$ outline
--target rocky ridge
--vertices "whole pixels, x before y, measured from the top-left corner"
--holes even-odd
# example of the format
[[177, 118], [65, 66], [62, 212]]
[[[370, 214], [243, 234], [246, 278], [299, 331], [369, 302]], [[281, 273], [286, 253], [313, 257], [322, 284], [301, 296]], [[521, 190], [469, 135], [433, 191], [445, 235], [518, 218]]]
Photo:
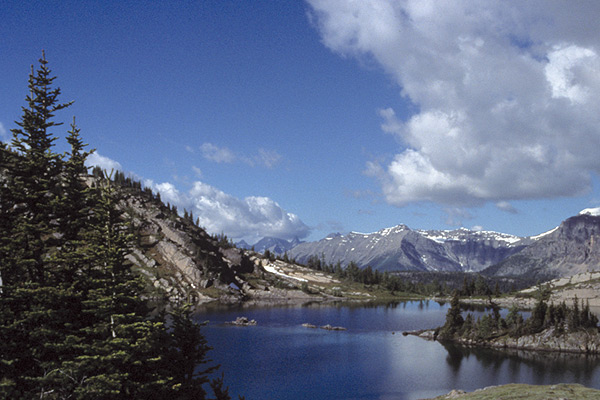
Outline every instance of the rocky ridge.
[[556, 228], [538, 237], [528, 246], [521, 251], [509, 257], [484, 271], [484, 274], [491, 276], [525, 276], [543, 281], [587, 272], [600, 271], [600, 216], [584, 209], [579, 215], [571, 217], [564, 221]]

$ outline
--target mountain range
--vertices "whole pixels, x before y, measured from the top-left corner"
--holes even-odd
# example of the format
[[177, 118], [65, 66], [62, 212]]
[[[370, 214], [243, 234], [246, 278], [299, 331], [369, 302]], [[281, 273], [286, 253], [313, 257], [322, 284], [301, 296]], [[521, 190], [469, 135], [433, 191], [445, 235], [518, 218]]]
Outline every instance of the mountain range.
[[249, 245], [248, 243], [243, 240], [235, 243], [238, 248], [249, 250], [252, 249], [257, 252], [263, 253], [267, 250], [275, 254], [282, 255], [296, 246], [302, 243], [298, 238], [294, 238], [293, 240], [289, 241], [284, 239], [272, 237], [264, 237], [253, 245]]
[[359, 267], [369, 266], [382, 271], [406, 270], [419, 271], [480, 271], [503, 260], [525, 248], [532, 240], [495, 232], [460, 229], [449, 231], [425, 230], [412, 230], [404, 224], [371, 233], [362, 233], [352, 232], [346, 235], [334, 234], [316, 242], [301, 243], [288, 251], [288, 257], [305, 264], [311, 256], [317, 256], [327, 263], [341, 262], [342, 266], [354, 261]]
[[177, 210], [164, 205], [152, 192], [122, 186], [119, 205], [137, 238], [127, 257], [146, 278], [150, 296], [154, 298], [198, 302], [209, 301], [217, 298], [223, 301], [238, 301], [252, 299], [268, 301], [310, 296], [299, 290], [299, 283], [308, 280], [314, 289], [321, 285], [320, 296], [336, 296], [321, 281], [325, 278], [314, 271], [295, 264], [266, 258], [258, 252], [268, 251], [277, 254], [287, 253], [287, 259], [305, 263], [313, 256], [329, 264], [354, 262], [360, 267], [370, 266], [381, 271], [406, 271], [477, 272], [491, 277], [524, 278], [520, 281], [544, 281], [599, 270], [600, 262], [600, 209], [588, 209], [564, 221], [557, 227], [546, 233], [530, 237], [522, 237], [496, 232], [463, 229], [449, 230], [413, 230], [403, 224], [369, 233], [332, 234], [318, 241], [310, 242], [290, 241], [274, 238], [266, 238], [254, 244], [254, 251], [233, 247], [230, 242], [210, 235], [187, 218], [177, 215]]
[[354, 261], [359, 267], [370, 266], [381, 271], [445, 271], [480, 272], [489, 276], [516, 276], [545, 280], [600, 269], [600, 209], [587, 209], [563, 222], [551, 231], [531, 237], [521, 237], [497, 232], [468, 230], [463, 228], [454, 230], [414, 230], [402, 224], [370, 233], [351, 232], [347, 234], [331, 234], [321, 240], [310, 242], [289, 241], [273, 238], [265, 238], [254, 245], [256, 251], [268, 250], [277, 254], [286, 253], [289, 258], [305, 264], [310, 258], [316, 256], [323, 262], [330, 264], [339, 263], [344, 266]]

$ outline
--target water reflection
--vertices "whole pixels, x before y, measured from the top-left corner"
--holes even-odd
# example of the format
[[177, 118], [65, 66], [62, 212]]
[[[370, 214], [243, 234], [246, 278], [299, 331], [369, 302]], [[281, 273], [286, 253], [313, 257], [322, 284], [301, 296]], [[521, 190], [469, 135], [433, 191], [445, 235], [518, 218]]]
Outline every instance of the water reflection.
[[[384, 399], [409, 400], [446, 394], [453, 389], [473, 390], [483, 387], [508, 383], [550, 384], [575, 382], [594, 387], [600, 386], [600, 359], [596, 356], [518, 351], [501, 351], [490, 349], [473, 348], [427, 341], [414, 336], [405, 337], [396, 333], [406, 330], [418, 330], [443, 325], [449, 305], [430, 300], [366, 304], [349, 302], [332, 304], [314, 303], [281, 307], [229, 307], [209, 308], [197, 315], [198, 321], [211, 320], [210, 324], [202, 329], [214, 351], [211, 355], [215, 362], [222, 365], [232, 394], [240, 394], [249, 399], [275, 398], [298, 400], [310, 398], [379, 400]], [[224, 324], [242, 315], [259, 322], [257, 326], [237, 329]], [[302, 327], [303, 322], [320, 326], [327, 324], [347, 327], [347, 332], [333, 332]], [[484, 309], [472, 310], [476, 319], [485, 313]]]
[[456, 378], [463, 373], [462, 368], [471, 369], [474, 363], [480, 368], [482, 373], [497, 376], [506, 376], [507, 380], [513, 382], [529, 381], [536, 384], [544, 384], [569, 381], [591, 386], [598, 385], [598, 377], [600, 373], [600, 355], [587, 355], [559, 352], [547, 352], [507, 349], [500, 350], [485, 348], [466, 347], [450, 343], [441, 343], [447, 352], [446, 362]]

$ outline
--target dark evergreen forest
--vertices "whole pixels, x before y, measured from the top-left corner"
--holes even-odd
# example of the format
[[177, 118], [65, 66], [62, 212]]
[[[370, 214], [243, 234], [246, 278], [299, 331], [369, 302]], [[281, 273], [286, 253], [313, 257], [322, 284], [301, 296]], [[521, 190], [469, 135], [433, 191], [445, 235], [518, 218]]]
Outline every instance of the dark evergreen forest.
[[168, 313], [154, 311], [144, 299], [144, 283], [125, 258], [132, 240], [132, 231], [117, 208], [119, 190], [109, 176], [89, 176], [85, 161], [92, 151], [87, 150], [74, 119], [65, 135], [71, 150], [63, 154], [55, 153], [54, 146], [62, 123], [55, 121], [55, 114], [71, 104], [59, 102], [60, 91], [43, 54], [37, 70], [31, 69], [24, 106], [10, 145], [0, 142], [0, 395], [5, 399], [231, 399], [221, 378], [211, 379], [218, 366], [212, 366], [207, 354], [210, 348], [200, 331], [200, 326], [192, 321], [189, 307], [183, 305]]

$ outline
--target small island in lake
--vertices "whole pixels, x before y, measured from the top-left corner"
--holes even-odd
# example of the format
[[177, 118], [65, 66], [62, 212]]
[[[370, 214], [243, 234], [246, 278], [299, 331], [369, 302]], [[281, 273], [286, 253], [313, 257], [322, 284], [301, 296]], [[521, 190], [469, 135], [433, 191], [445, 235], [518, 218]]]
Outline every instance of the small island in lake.
[[594, 354], [600, 354], [600, 332], [598, 328], [598, 318], [590, 311], [589, 304], [574, 298], [571, 308], [564, 302], [557, 305], [553, 303], [548, 304], [544, 296], [540, 296], [528, 319], [524, 319], [516, 306], [512, 306], [505, 318], [501, 317], [499, 306], [490, 299], [489, 304], [491, 312], [475, 320], [470, 312], [463, 318], [460, 303], [460, 298], [455, 294], [452, 299], [451, 306], [447, 313], [445, 324], [435, 329], [409, 332], [404, 333], [418, 336], [428, 340], [434, 340], [458, 343], [462, 345], [527, 350], [554, 351]]

